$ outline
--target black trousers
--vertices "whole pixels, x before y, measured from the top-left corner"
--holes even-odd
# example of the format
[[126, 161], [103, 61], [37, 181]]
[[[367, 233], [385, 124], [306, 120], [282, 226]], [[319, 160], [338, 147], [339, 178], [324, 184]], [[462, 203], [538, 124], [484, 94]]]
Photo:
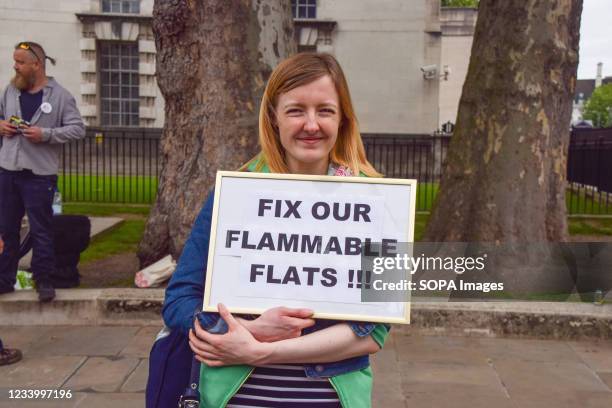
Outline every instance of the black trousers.
[[52, 202], [57, 182], [57, 175], [35, 175], [30, 170], [10, 171], [0, 168], [0, 232], [5, 244], [5, 250], [0, 256], [0, 293], [11, 290], [15, 283], [19, 258], [20, 230], [22, 217], [27, 214], [30, 226], [30, 230], [33, 253], [31, 264], [32, 275], [35, 281], [47, 279], [55, 267], [55, 260], [52, 229]]

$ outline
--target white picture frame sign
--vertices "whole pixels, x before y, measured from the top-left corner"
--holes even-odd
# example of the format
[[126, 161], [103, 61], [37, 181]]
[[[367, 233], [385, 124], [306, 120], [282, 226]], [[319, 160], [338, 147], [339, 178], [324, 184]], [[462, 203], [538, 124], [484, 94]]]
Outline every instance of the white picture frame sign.
[[394, 323], [410, 323], [410, 302], [362, 302], [360, 286], [367, 274], [360, 272], [361, 257], [357, 248], [368, 242], [413, 242], [417, 180], [356, 177], [321, 176], [219, 171], [216, 180], [203, 309], [207, 311], [217, 311], [217, 303], [224, 303], [232, 313], [260, 314], [271, 307], [282, 306], [295, 308], [306, 307], [315, 311], [315, 318]]

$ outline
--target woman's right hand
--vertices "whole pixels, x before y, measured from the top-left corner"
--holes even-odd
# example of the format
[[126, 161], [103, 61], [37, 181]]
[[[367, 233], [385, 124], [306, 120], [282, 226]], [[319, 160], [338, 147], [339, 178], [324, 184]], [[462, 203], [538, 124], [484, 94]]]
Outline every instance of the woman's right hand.
[[311, 317], [314, 312], [309, 309], [295, 309], [283, 307], [276, 307], [267, 310], [254, 320], [237, 319], [259, 342], [271, 342], [299, 337], [301, 334], [302, 329], [312, 326], [316, 323]]

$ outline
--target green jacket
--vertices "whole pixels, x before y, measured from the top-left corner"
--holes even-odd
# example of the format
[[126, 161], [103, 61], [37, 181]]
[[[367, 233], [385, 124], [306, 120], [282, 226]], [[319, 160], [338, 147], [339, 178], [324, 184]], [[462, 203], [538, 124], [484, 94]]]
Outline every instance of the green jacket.
[[[224, 408], [248, 378], [253, 371], [255, 367], [244, 365], [240, 365], [220, 367], [211, 367], [201, 364], [199, 389], [201, 396], [200, 408]], [[337, 393], [343, 408], [364, 408], [371, 407], [372, 385], [372, 374], [371, 367], [362, 369], [331, 377], [330, 381]], [[382, 349], [389, 332], [385, 325], [377, 324], [371, 336]], [[254, 172], [257, 164], [254, 160], [247, 169]], [[265, 164], [259, 171], [268, 174], [269, 170]]]

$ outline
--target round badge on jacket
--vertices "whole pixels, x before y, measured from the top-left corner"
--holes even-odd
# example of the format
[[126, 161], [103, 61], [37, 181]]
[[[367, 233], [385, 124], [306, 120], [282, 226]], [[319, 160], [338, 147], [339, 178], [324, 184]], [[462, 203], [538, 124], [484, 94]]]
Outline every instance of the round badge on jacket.
[[43, 113], [48, 114], [52, 112], [52, 107], [50, 103], [46, 102], [43, 102], [45, 103], [42, 103], [40, 108]]

